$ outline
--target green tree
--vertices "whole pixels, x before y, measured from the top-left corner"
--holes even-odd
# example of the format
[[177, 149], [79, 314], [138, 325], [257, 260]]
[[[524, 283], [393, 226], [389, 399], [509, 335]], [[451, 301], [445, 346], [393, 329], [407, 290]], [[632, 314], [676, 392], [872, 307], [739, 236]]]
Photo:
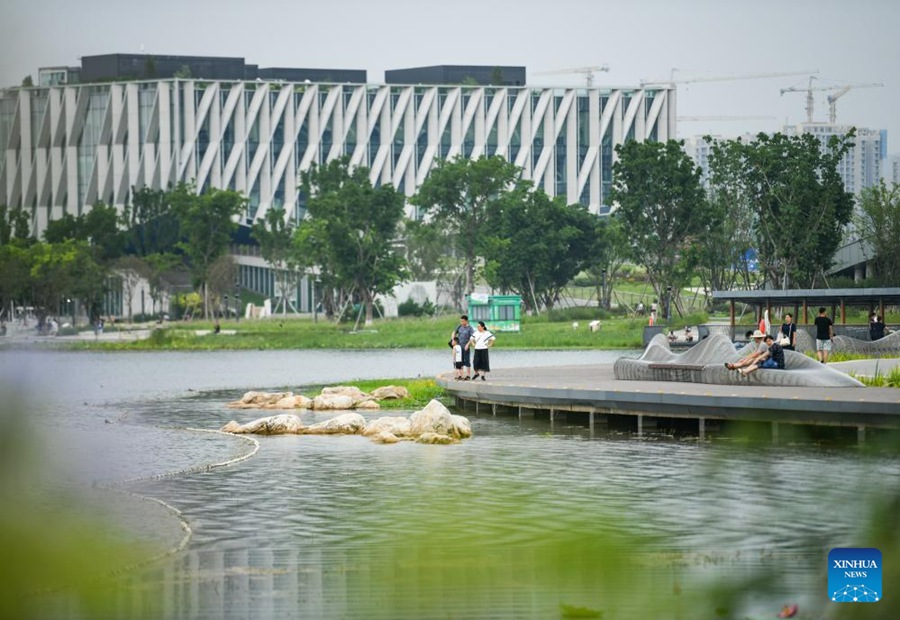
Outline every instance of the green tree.
[[[702, 231], [705, 218], [705, 200], [700, 180], [700, 171], [683, 151], [683, 143], [673, 140], [665, 142], [637, 142], [632, 140], [616, 147], [618, 159], [613, 168], [614, 175], [611, 198], [617, 204], [616, 217], [620, 219], [631, 248], [632, 259], [646, 269], [648, 278], [659, 299], [665, 299], [667, 290], [678, 291], [690, 281], [696, 257], [691, 249]], [[683, 314], [679, 295], [675, 294], [674, 300], [678, 313]]]
[[280, 305], [282, 314], [286, 314], [289, 296], [289, 291], [295, 290], [298, 282], [297, 262], [292, 247], [292, 240], [294, 233], [294, 227], [287, 221], [285, 209], [281, 208], [270, 208], [262, 220], [258, 220], [252, 225], [251, 235], [259, 243], [261, 256], [273, 267], [278, 290], [282, 291], [282, 295], [272, 312], [277, 313]]
[[474, 289], [476, 263], [478, 257], [484, 257], [487, 241], [493, 237], [489, 224], [489, 219], [496, 206], [509, 192], [513, 191], [520, 178], [520, 168], [498, 156], [481, 158], [473, 160], [459, 156], [451, 160], [443, 160], [438, 162], [417, 193], [410, 201], [423, 209], [448, 236], [450, 244], [463, 261], [465, 286], [464, 293], [469, 295]]
[[67, 299], [80, 299], [92, 319], [99, 315], [100, 304], [105, 291], [108, 271], [95, 260], [92, 248], [83, 240], [70, 239], [59, 243], [36, 243], [28, 248], [29, 285], [31, 294], [31, 302], [34, 306], [40, 325], [44, 324], [47, 316], [56, 312]]
[[593, 222], [593, 244], [587, 261], [586, 270], [592, 277], [597, 284], [597, 291], [598, 305], [603, 308], [610, 309], [612, 292], [616, 281], [620, 276], [620, 271], [627, 261], [630, 255], [630, 248], [620, 220], [613, 216], [595, 218]]
[[492, 220], [489, 245], [486, 255], [485, 278], [492, 287], [512, 291], [521, 296], [527, 309], [538, 311], [544, 308], [552, 309], [559, 298], [560, 292], [573, 277], [579, 273], [589, 258], [593, 239], [594, 216], [590, 214], [580, 205], [567, 206], [561, 196], [553, 199], [540, 189], [533, 191], [526, 182], [517, 191], [507, 195], [499, 212]]
[[29, 88], [34, 86], [33, 79], [31, 75], [29, 74], [24, 77], [21, 83], [21, 86]]
[[[745, 288], [751, 288], [757, 279], [750, 268], [751, 250], [755, 248], [754, 233], [754, 209], [743, 189], [743, 173], [740, 154], [741, 144], [739, 140], [714, 142], [707, 136], [706, 141], [712, 145], [712, 152], [710, 156], [710, 181], [707, 193], [707, 207], [705, 229], [696, 247], [697, 253], [698, 273], [708, 293], [714, 290], [728, 290], [739, 284]], [[711, 295], [707, 295], [707, 304], [711, 299]]]
[[713, 161], [736, 170], [742, 200], [746, 200], [753, 210], [753, 224], [754, 238], [762, 274], [770, 284], [786, 289], [792, 286], [814, 288], [832, 262], [834, 254], [842, 241], [843, 231], [852, 216], [853, 198], [844, 188], [837, 165], [851, 147], [855, 131], [843, 137], [834, 136], [825, 144], [811, 134], [792, 136], [759, 134], [756, 140], [746, 144], [737, 141], [715, 146]]
[[210, 314], [208, 282], [211, 268], [214, 262], [226, 252], [237, 225], [234, 218], [245, 210], [247, 201], [242, 195], [232, 190], [222, 190], [213, 188], [201, 195], [195, 194], [193, 186], [181, 182], [171, 193], [171, 204], [180, 221], [181, 236], [184, 240], [178, 244], [188, 259], [195, 285], [202, 290], [204, 317], [208, 319]]
[[14, 240], [24, 241], [30, 239], [30, 217], [28, 213], [20, 207], [8, 207], [5, 205], [0, 205], [0, 245], [5, 245], [10, 243]]
[[49, 243], [57, 244], [69, 240], [78, 240], [88, 242], [94, 249], [97, 259], [101, 261], [110, 261], [122, 255], [124, 250], [125, 242], [125, 235], [118, 227], [119, 217], [115, 207], [98, 202], [91, 209], [88, 213], [76, 216], [65, 212], [61, 218], [49, 221], [44, 233], [44, 240]]
[[24, 244], [18, 243], [5, 243], [0, 246], [0, 318], [11, 304], [23, 304], [30, 292], [30, 260], [28, 247]]
[[405, 262], [395, 245], [404, 211], [404, 198], [390, 184], [374, 188], [369, 180], [369, 170], [363, 167], [350, 169], [348, 158], [342, 158], [302, 173], [302, 191], [308, 196], [307, 217], [298, 227], [295, 248], [299, 255], [319, 266], [324, 282], [357, 296], [365, 306], [366, 325], [372, 324], [375, 295], [388, 293], [406, 277]]
[[163, 294], [166, 287], [165, 274], [179, 267], [184, 268], [182, 260], [180, 256], [169, 253], [155, 253], [144, 257], [147, 268], [147, 278], [149, 290], [149, 294], [152, 302], [152, 312], [156, 314], [158, 304], [160, 312], [164, 310], [162, 307]]
[[428, 280], [439, 279], [443, 274], [448, 252], [448, 238], [440, 227], [432, 223], [419, 220], [405, 220], [404, 225], [406, 256], [412, 280]]
[[882, 179], [878, 185], [863, 190], [858, 211], [854, 219], [857, 235], [870, 246], [874, 263], [876, 277], [884, 284], [900, 282], [900, 184], [886, 185]]
[[171, 207], [169, 192], [145, 187], [132, 189], [131, 205], [126, 205], [122, 215], [122, 222], [127, 231], [127, 243], [134, 252], [140, 256], [147, 256], [160, 253], [174, 253], [179, 241], [179, 223], [176, 215]]

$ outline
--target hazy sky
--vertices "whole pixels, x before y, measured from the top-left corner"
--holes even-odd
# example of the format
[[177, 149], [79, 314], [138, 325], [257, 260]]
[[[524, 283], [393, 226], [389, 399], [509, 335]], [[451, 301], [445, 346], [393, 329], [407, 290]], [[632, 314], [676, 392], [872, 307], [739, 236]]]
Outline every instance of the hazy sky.
[[[640, 80], [666, 78], [674, 67], [676, 77], [727, 76], [818, 69], [819, 85], [882, 82], [885, 87], [850, 90], [837, 104], [838, 122], [889, 130], [889, 153], [900, 153], [900, 0], [392, 0], [114, 0], [3, 0], [0, 9], [0, 85], [14, 85], [43, 65], [77, 65], [79, 56], [119, 52], [171, 54], [240, 56], [257, 65], [367, 69], [370, 82], [381, 82], [386, 69], [438, 64], [525, 65], [532, 85], [581, 85], [584, 80], [580, 74], [540, 76], [536, 72], [609, 63], [611, 71], [597, 75], [595, 85], [637, 85]], [[771, 131], [805, 119], [805, 93], [780, 94], [780, 88], [806, 85], [804, 75], [787, 77], [684, 84], [678, 90], [678, 116], [769, 116], [767, 120], [679, 123], [680, 136], [709, 133], [731, 136], [744, 131]], [[827, 120], [826, 92], [817, 92], [815, 120]]]

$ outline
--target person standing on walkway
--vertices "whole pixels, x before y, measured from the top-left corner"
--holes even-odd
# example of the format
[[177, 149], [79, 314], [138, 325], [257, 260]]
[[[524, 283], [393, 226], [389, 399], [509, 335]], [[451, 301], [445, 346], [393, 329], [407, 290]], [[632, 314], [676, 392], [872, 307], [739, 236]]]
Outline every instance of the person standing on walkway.
[[452, 358], [453, 366], [455, 369], [455, 380], [463, 380], [463, 376], [462, 371], [463, 365], [462, 361], [463, 357], [463, 351], [458, 338], [454, 337], [451, 341], [452, 349]]
[[475, 373], [471, 379], [476, 380], [481, 376], [482, 381], [486, 381], [486, 374], [490, 372], [489, 355], [489, 349], [495, 342], [495, 337], [491, 332], [487, 330], [484, 322], [479, 320], [477, 330], [470, 343], [474, 348], [474, 356], [473, 365]]
[[796, 344], [797, 325], [793, 323], [792, 314], [788, 313], [784, 315], [783, 323], [780, 329], [781, 334], [788, 340], [789, 344], [785, 345], [782, 345], [784, 349], [794, 351]]
[[814, 322], [816, 327], [816, 351], [818, 360], [825, 365], [832, 349], [832, 342], [834, 335], [833, 321], [827, 316], [825, 307], [819, 307], [819, 313]]
[[460, 324], [456, 327], [451, 335], [451, 338], [457, 338], [462, 349], [462, 363], [465, 370], [465, 375], [464, 380], [470, 380], [471, 374], [470, 347], [469, 348], [470, 339], [475, 335], [475, 330], [469, 323], [467, 315], [463, 314], [460, 318]]

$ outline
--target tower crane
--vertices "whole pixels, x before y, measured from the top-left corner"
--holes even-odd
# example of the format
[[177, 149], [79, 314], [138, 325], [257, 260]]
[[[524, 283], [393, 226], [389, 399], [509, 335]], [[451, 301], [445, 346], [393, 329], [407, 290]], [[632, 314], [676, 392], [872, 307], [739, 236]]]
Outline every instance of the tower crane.
[[558, 75], [579, 73], [585, 75], [586, 85], [589, 89], [593, 86], [594, 74], [598, 72], [609, 72], [610, 68], [608, 63], [603, 65], [583, 67], [546, 71], [534, 73], [533, 75]]
[[818, 73], [818, 70], [808, 70], [798, 71], [743, 74], [724, 76], [719, 76], [684, 78], [675, 79], [674, 73], [677, 69], [672, 68], [671, 78], [667, 80], [641, 81], [640, 84], [642, 87], [651, 86], [660, 86], [672, 84], [679, 84], [705, 82], [732, 81], [751, 79], [757, 79], [772, 78], [799, 75], [808, 75]]
[[829, 119], [833, 125], [836, 121], [836, 101], [850, 90], [854, 88], [883, 87], [883, 83], [862, 83], [841, 85], [821, 86], [813, 86], [814, 76], [810, 76], [807, 87], [794, 87], [782, 88], [780, 91], [781, 95], [790, 92], [806, 92], [806, 102], [807, 122], [813, 123], [814, 101], [813, 92], [822, 91], [837, 91], [836, 93], [827, 97], [830, 109], [829, 112]]

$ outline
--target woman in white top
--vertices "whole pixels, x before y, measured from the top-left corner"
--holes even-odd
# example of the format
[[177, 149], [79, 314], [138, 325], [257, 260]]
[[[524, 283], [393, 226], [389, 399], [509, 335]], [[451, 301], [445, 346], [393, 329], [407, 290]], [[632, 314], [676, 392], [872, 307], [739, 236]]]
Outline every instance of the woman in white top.
[[473, 380], [477, 380], [480, 376], [482, 381], [486, 381], [486, 375], [490, 370], [489, 357], [489, 353], [488, 349], [493, 345], [495, 338], [493, 334], [487, 330], [484, 322], [479, 320], [476, 332], [470, 340], [470, 346], [474, 346], [474, 351], [473, 368], [475, 372], [473, 376]]

